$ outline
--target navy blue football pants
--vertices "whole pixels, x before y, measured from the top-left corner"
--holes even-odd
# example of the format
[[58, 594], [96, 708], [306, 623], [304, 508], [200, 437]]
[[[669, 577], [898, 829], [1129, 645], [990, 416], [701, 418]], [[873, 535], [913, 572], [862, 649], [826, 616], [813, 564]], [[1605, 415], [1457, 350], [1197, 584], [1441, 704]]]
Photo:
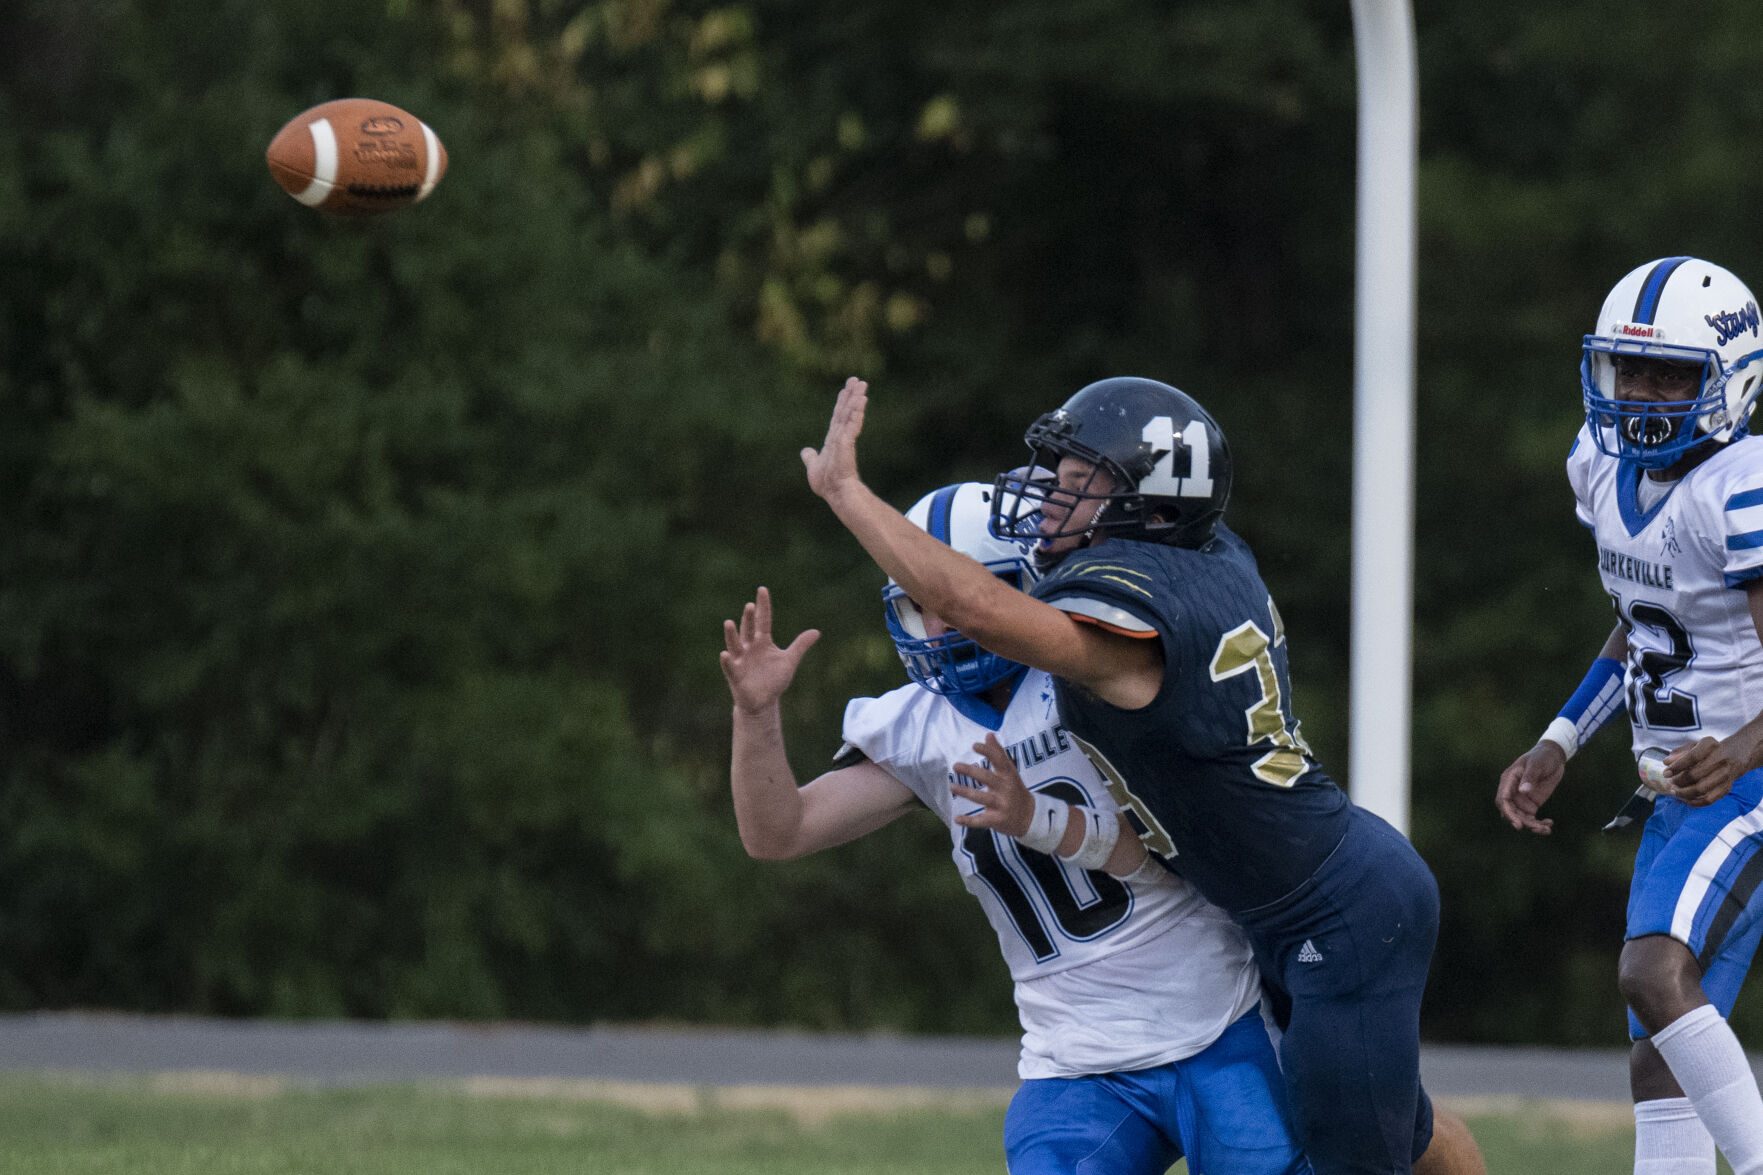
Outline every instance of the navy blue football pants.
[[1284, 1033], [1279, 1052], [1295, 1114], [1299, 1141], [1318, 1175], [1402, 1175], [1425, 1150], [1432, 1137], [1432, 1107], [1419, 1078], [1419, 1010], [1438, 929], [1439, 897], [1435, 879], [1412, 845], [1381, 818], [1354, 806], [1346, 836], [1315, 874], [1289, 895], [1265, 907], [1234, 915], [1249, 937]]

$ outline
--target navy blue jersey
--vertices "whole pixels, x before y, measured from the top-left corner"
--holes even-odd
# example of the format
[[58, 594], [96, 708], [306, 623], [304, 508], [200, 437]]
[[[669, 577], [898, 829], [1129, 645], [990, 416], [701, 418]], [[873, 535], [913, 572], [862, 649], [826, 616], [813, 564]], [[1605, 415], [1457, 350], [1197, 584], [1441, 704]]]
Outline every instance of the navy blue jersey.
[[1164, 680], [1155, 700], [1140, 710], [1123, 710], [1066, 681], [1056, 682], [1064, 725], [1085, 744], [1152, 851], [1161, 855], [1208, 899], [1232, 912], [1253, 909], [1286, 896], [1312, 875], [1346, 834], [1350, 805], [1346, 796], [1312, 759], [1292, 714], [1284, 629], [1247, 544], [1221, 525], [1214, 540], [1199, 550], [1115, 538], [1070, 555], [1033, 589], [1037, 598], [1125, 631], [1153, 629], [1165, 652]]

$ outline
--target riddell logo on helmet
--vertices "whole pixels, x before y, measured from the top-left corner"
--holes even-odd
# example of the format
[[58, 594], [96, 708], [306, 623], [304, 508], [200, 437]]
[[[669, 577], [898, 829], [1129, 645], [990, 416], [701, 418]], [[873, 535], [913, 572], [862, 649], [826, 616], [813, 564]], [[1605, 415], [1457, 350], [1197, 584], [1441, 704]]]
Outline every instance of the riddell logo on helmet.
[[1632, 337], [1656, 340], [1662, 340], [1665, 336], [1665, 332], [1662, 328], [1647, 324], [1625, 323], [1617, 323], [1613, 330], [1614, 334], [1626, 337]]
[[1759, 334], [1760, 316], [1756, 302], [1749, 302], [1742, 310], [1734, 312], [1723, 312], [1713, 315], [1704, 316], [1706, 322], [1718, 332], [1717, 344], [1722, 345], [1748, 330], [1755, 336]]

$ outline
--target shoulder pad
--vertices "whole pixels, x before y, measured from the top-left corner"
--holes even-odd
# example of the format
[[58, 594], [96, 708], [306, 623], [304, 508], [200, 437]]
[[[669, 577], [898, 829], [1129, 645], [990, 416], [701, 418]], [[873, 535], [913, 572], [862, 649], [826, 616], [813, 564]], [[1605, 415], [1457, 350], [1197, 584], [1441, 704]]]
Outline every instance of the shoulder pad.
[[1169, 602], [1161, 598], [1159, 554], [1173, 550], [1150, 544], [1124, 541], [1113, 541], [1073, 554], [1032, 588], [1032, 594], [1062, 611], [1096, 621], [1126, 634], [1149, 634], [1157, 631], [1158, 622]]
[[1100, 622], [1109, 627], [1134, 632], [1150, 633], [1156, 631], [1155, 627], [1124, 609], [1113, 604], [1087, 596], [1063, 594], [1047, 601], [1060, 610], [1069, 614], [1086, 617]]

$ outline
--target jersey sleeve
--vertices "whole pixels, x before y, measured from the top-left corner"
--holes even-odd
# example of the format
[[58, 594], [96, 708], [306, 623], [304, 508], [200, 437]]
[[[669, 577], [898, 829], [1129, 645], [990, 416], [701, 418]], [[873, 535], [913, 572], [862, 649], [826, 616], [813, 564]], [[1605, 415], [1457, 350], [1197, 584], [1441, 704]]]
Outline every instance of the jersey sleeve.
[[1763, 577], [1763, 443], [1747, 443], [1724, 464], [1713, 501], [1707, 504], [1718, 511], [1709, 530], [1710, 536], [1717, 536], [1723, 549], [1718, 552], [1726, 587], [1745, 587], [1752, 581]]
[[1588, 504], [1589, 469], [1591, 460], [1597, 449], [1590, 435], [1589, 426], [1582, 426], [1569, 451], [1566, 462], [1567, 476], [1575, 497], [1575, 513], [1579, 522], [1588, 528], [1594, 528], [1594, 517]]
[[928, 757], [926, 724], [931, 707], [940, 698], [916, 684], [901, 687], [879, 698], [857, 698], [848, 702], [841, 732], [847, 746], [860, 752], [906, 786], [933, 811], [942, 812], [950, 801], [944, 781], [946, 766]]
[[1157, 635], [1161, 618], [1151, 570], [1130, 542], [1112, 542], [1070, 555], [1054, 571], [1034, 586], [1033, 595], [1076, 618], [1130, 637], [1149, 638]]

